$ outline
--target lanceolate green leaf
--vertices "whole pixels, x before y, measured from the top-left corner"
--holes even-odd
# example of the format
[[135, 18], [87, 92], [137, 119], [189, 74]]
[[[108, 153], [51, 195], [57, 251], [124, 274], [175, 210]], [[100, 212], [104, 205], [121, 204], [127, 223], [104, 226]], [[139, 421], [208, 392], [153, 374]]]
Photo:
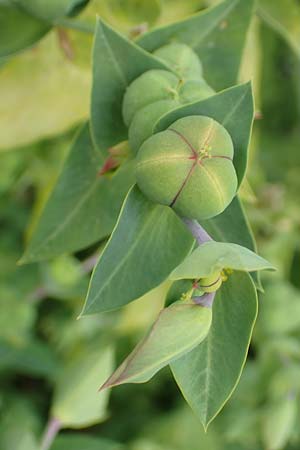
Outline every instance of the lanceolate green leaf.
[[210, 241], [201, 245], [197, 248], [174, 270], [170, 276], [170, 278], [174, 280], [183, 279], [194, 279], [207, 277], [217, 271], [220, 271], [225, 268], [249, 272], [254, 271], [274, 268], [270, 263], [258, 255], [246, 248], [236, 244]]
[[218, 413], [232, 394], [239, 380], [246, 359], [251, 336], [257, 313], [257, 298], [255, 288], [248, 274], [243, 272], [234, 272], [217, 293], [213, 307], [213, 318], [211, 328], [207, 337], [202, 343], [189, 353], [170, 365], [175, 378], [185, 398], [206, 428]]
[[205, 100], [189, 104], [176, 109], [164, 115], [156, 125], [155, 131], [160, 131], [164, 130], [174, 122], [179, 119], [191, 115], [203, 115], [211, 117], [223, 125], [229, 132], [233, 141], [234, 147], [234, 163], [238, 177], [239, 185], [242, 181], [246, 170], [247, 163], [249, 142], [252, 129], [254, 110], [251, 83], [246, 83], [225, 90]]
[[226, 0], [216, 6], [182, 21], [158, 28], [143, 35], [137, 40], [138, 44], [149, 51], [153, 51], [157, 48], [167, 43], [177, 41], [185, 43], [193, 48], [197, 53], [203, 63], [205, 79], [217, 90], [230, 86], [236, 82], [253, 7], [253, 0]]
[[123, 200], [129, 188], [134, 182], [132, 163], [126, 163], [111, 178], [99, 175], [99, 170], [103, 162], [101, 156], [94, 149], [90, 139], [88, 126], [85, 125], [77, 137], [57, 183], [42, 214], [28, 247], [21, 261], [30, 262], [54, 257], [63, 253], [79, 250], [109, 235], [116, 221]]
[[108, 148], [125, 139], [127, 135], [127, 131], [123, 121], [121, 111], [122, 105], [122, 101], [127, 85], [144, 72], [151, 69], [167, 69], [167, 67], [159, 60], [146, 52], [138, 46], [115, 31], [101, 20], [97, 20], [93, 54], [93, 80], [91, 104], [91, 123], [92, 137], [100, 151], [105, 155]]
[[14, 5], [8, 0], [0, 0], [0, 57], [6, 57], [32, 45], [46, 34], [50, 29], [49, 25], [29, 15]]
[[193, 244], [193, 238], [180, 220], [170, 208], [155, 204], [146, 199], [136, 186], [129, 193], [124, 203], [117, 223], [110, 239], [107, 244], [93, 273], [87, 298], [82, 314], [85, 315], [114, 309], [122, 306], [140, 297], [164, 281], [172, 271], [190, 251]]
[[197, 345], [204, 340], [208, 333], [211, 325], [212, 315], [211, 308], [200, 306], [192, 302], [179, 301], [164, 309], [160, 313], [157, 319], [148, 333], [145, 337], [135, 348], [118, 368], [104, 384], [101, 388], [107, 388], [126, 383], [140, 383], [145, 382], [152, 378], [159, 370], [171, 362], [190, 351]]

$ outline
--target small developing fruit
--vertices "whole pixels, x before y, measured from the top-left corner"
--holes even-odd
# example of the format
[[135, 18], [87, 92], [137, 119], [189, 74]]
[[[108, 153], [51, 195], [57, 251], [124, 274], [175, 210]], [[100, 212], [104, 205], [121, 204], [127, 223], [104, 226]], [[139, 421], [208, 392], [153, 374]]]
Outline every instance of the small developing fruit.
[[177, 100], [178, 96], [177, 88], [180, 81], [178, 77], [172, 73], [166, 70], [150, 70], [145, 72], [131, 83], [127, 89], [123, 101], [123, 115], [124, 123], [129, 126], [135, 114], [144, 107], [156, 101], [163, 100]]
[[198, 79], [202, 77], [202, 66], [197, 54], [188, 46], [184, 44], [180, 43], [173, 43], [162, 46], [152, 53], [162, 60], [183, 79]]
[[232, 161], [234, 153], [233, 145], [230, 135], [224, 127], [210, 117], [200, 116], [188, 116], [178, 120], [164, 131], [153, 135], [144, 142], [137, 155], [136, 174], [137, 183], [141, 190], [148, 198], [157, 203], [170, 206], [181, 216], [198, 220], [205, 220], [220, 214], [231, 202], [236, 193], [237, 187], [237, 178], [234, 166]]
[[208, 277], [200, 279], [198, 283], [199, 286], [201, 290], [205, 293], [210, 293], [214, 292], [218, 290], [222, 284], [222, 279], [221, 272], [219, 271], [214, 273]]
[[[166, 113], [184, 104], [202, 100], [214, 94], [213, 90], [203, 79], [197, 80], [189, 80], [184, 82], [172, 74], [166, 71], [156, 70], [152, 70], [145, 73], [134, 81], [128, 88], [124, 97], [123, 108], [124, 119], [129, 125], [129, 141], [130, 147], [134, 153], [137, 153], [140, 147], [145, 140], [153, 134], [155, 125], [160, 118]], [[149, 91], [152, 80], [155, 80], [152, 94], [150, 90]], [[157, 83], [163, 80], [162, 86], [158, 87]]]

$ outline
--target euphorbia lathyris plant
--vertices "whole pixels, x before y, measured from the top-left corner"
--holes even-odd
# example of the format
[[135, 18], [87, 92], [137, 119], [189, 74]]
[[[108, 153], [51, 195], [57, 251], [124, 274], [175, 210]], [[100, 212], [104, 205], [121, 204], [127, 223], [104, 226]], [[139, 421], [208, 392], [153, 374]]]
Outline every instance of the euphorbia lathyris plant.
[[[238, 190], [246, 171], [248, 147], [253, 119], [253, 103], [250, 83], [235, 86], [253, 3], [247, 0], [226, 0], [215, 7], [186, 20], [145, 33], [134, 42], [129, 41], [101, 21], [97, 23], [94, 48], [93, 83], [90, 127], [85, 126], [79, 135], [56, 187], [45, 209], [24, 259], [30, 261], [51, 257], [62, 251], [72, 251], [83, 248], [110, 235], [93, 274], [82, 316], [116, 309], [140, 297], [167, 279], [173, 281], [166, 303], [150, 331], [102, 387], [108, 387], [128, 382], [143, 382], [148, 380], [160, 369], [169, 364], [183, 394], [206, 428], [235, 389], [244, 364], [257, 312], [256, 288], [261, 288], [257, 270], [273, 268], [269, 263], [257, 255], [250, 230], [238, 197]], [[61, 209], [66, 210], [66, 218], [61, 220]], [[118, 220], [116, 216], [123, 201]]]

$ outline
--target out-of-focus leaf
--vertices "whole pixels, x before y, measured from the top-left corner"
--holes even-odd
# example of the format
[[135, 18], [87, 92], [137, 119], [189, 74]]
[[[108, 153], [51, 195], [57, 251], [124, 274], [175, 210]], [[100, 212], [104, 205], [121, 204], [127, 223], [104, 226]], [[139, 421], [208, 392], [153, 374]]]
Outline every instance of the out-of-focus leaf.
[[284, 38], [296, 53], [299, 58], [300, 56], [300, 3], [294, 0], [259, 0], [258, 5], [258, 13], [263, 20]]
[[298, 404], [297, 399], [293, 394], [290, 398], [284, 398], [280, 401], [270, 403], [265, 413], [263, 420], [263, 427], [262, 431], [263, 435], [263, 439], [267, 449], [278, 450], [284, 449], [290, 438], [296, 421]]
[[73, 428], [80, 428], [89, 426], [102, 421], [107, 417], [107, 413], [106, 409], [108, 400], [108, 391], [98, 393], [99, 383], [104, 382], [112, 371], [113, 365], [113, 351], [111, 347], [101, 348], [100, 346], [97, 350], [88, 348], [80, 351], [72, 357], [62, 370], [61, 375], [57, 378], [57, 382], [55, 387], [53, 403], [51, 409], [51, 415], [60, 421], [62, 427]]
[[[90, 86], [90, 68], [79, 66], [81, 42], [85, 37], [77, 42], [73, 41], [74, 32], [66, 37], [71, 36], [72, 58], [67, 57], [62, 48], [56, 32], [52, 31], [33, 49], [25, 51], [11, 59], [0, 69], [0, 95], [1, 99], [0, 110], [0, 150], [6, 150], [12, 147], [24, 145], [36, 140], [64, 132], [79, 122], [85, 120], [88, 114]], [[89, 46], [86, 51], [90, 53]]]
[[54, 443], [51, 447], [51, 450], [125, 450], [123, 445], [114, 442], [109, 440], [78, 433], [75, 434], [69, 433], [65, 435], [60, 435], [56, 438]]
[[212, 317], [212, 313], [210, 308], [200, 306], [192, 302], [179, 301], [162, 310], [148, 333], [103, 385], [102, 388], [107, 388], [126, 383], [140, 383], [145, 382], [152, 378], [158, 371], [172, 361], [187, 353], [204, 340], [208, 333], [210, 328]]
[[145, 425], [139, 432], [139, 438], [132, 446], [132, 450], [200, 450], [199, 447], [208, 450], [230, 450], [224, 447], [224, 437], [216, 430], [211, 427], [207, 434], [199, 424], [197, 417], [191, 412], [186, 404], [184, 407], [172, 408], [167, 414], [155, 416], [154, 420], [148, 421]]
[[56, 185], [46, 205], [21, 262], [31, 262], [54, 257], [67, 252], [73, 252], [83, 248], [109, 235], [116, 221], [123, 200], [129, 188], [134, 183], [131, 163], [125, 164], [110, 178], [103, 176], [99, 176], [99, 171], [103, 162], [100, 155], [96, 153], [90, 139], [88, 126], [85, 125], [76, 139]]
[[223, 125], [229, 133], [232, 139], [234, 147], [234, 157], [233, 161], [237, 174], [239, 185], [242, 181], [246, 170], [248, 157], [248, 148], [252, 127], [254, 110], [251, 83], [246, 83], [225, 90], [204, 100], [186, 105], [175, 109], [161, 117], [155, 127], [156, 132], [164, 130], [177, 120], [183, 117], [197, 115], [202, 115], [211, 117]]
[[151, 69], [167, 69], [163, 62], [146, 52], [138, 46], [115, 31], [101, 20], [98, 20], [96, 29], [93, 54], [93, 82], [91, 104], [91, 123], [92, 137], [97, 147], [105, 156], [109, 147], [119, 143], [127, 138], [127, 131], [122, 118], [122, 101], [127, 85], [144, 72]]
[[181, 0], [161, 0], [161, 12], [156, 24], [154, 25], [159, 26], [178, 21], [193, 14], [197, 13], [201, 10], [206, 7], [211, 6], [214, 0], [185, 0], [184, 2]]
[[8, 0], [1, 0], [0, 5], [0, 57], [7, 57], [32, 45], [44, 36], [50, 29], [49, 25], [33, 17], [20, 9]]
[[87, 4], [89, 0], [25, 0], [11, 0], [26, 11], [31, 15], [46, 21], [51, 22], [60, 17], [72, 15], [78, 11]]
[[185, 398], [198, 417], [206, 428], [219, 412], [232, 394], [240, 378], [246, 359], [252, 332], [257, 313], [257, 298], [255, 288], [248, 274], [241, 272], [234, 272], [218, 291], [213, 307], [213, 317], [211, 329], [207, 337], [202, 343], [189, 353], [170, 365], [175, 378]]
[[23, 345], [15, 346], [4, 341], [0, 341], [0, 371], [14, 370], [18, 373], [26, 374], [32, 376], [42, 376], [49, 379], [53, 379], [57, 374], [59, 367], [59, 362], [48, 345], [43, 342], [37, 340], [33, 340]]
[[205, 78], [214, 89], [219, 90], [232, 85], [236, 82], [240, 65], [248, 28], [253, 8], [253, 0], [226, 0], [210, 9], [206, 10], [189, 18], [164, 27], [160, 27], [142, 35], [136, 42], [148, 51], [153, 51], [157, 48], [165, 44], [175, 40], [185, 43], [193, 48], [197, 53], [203, 63]]
[[263, 301], [261, 305], [260, 322], [262, 332], [268, 334], [281, 334], [295, 332], [300, 329], [300, 295], [299, 290], [296, 289], [291, 285], [285, 282], [279, 281], [268, 284]]
[[140, 297], [163, 282], [174, 268], [180, 263], [190, 250], [193, 244], [193, 238], [171, 208], [151, 203], [135, 185], [124, 201], [118, 221], [93, 273], [85, 305], [82, 314], [86, 315], [118, 308]]
[[267, 269], [275, 269], [268, 261], [246, 248], [235, 244], [210, 241], [203, 244], [194, 250], [171, 274], [170, 278], [174, 280], [185, 279], [195, 279], [207, 277], [211, 275], [215, 272], [220, 271], [225, 268], [249, 272]]
[[238, 82], [244, 83], [251, 79], [255, 103], [256, 110], [260, 110], [261, 104], [261, 91], [262, 85], [261, 80], [262, 62], [261, 34], [260, 36], [261, 26], [260, 21], [258, 17], [253, 16], [250, 25], [247, 36], [246, 42], [239, 73]]
[[20, 344], [30, 337], [31, 329], [36, 317], [36, 312], [33, 304], [31, 304], [21, 297], [17, 290], [12, 287], [8, 287], [0, 285], [0, 338], [4, 339], [14, 344]]
[[18, 399], [11, 402], [7, 402], [4, 415], [2, 418], [0, 425], [0, 446], [1, 450], [38, 450], [37, 431], [38, 420], [29, 402], [25, 401], [22, 399]]
[[76, 299], [84, 297], [86, 294], [88, 286], [88, 276], [83, 269], [79, 261], [75, 258], [69, 255], [63, 255], [45, 264], [41, 265], [42, 279], [42, 286], [47, 296], [60, 299]]
[[133, 27], [146, 24], [148, 26], [156, 22], [160, 14], [162, 6], [160, 0], [128, 0], [124, 1], [116, 0], [105, 0], [99, 1], [99, 0], [95, 2], [95, 7], [102, 18], [118, 29], [120, 29], [128, 32]]

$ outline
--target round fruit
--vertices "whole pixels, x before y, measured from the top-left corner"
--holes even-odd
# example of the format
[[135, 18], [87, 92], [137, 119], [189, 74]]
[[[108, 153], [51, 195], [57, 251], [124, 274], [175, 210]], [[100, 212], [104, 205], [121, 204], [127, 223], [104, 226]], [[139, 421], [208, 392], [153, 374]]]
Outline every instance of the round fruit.
[[184, 44], [180, 43], [172, 43], [163, 46], [154, 51], [154, 55], [162, 60], [181, 77], [184, 79], [198, 79], [202, 77], [202, 66], [200, 61], [196, 53], [188, 46]]
[[123, 118], [126, 125], [129, 126], [135, 114], [144, 107], [159, 100], [178, 100], [178, 86], [180, 82], [179, 78], [171, 72], [162, 70], [150, 70], [145, 72], [131, 83], [127, 89], [123, 101]]
[[135, 153], [137, 153], [143, 142], [153, 134], [155, 125], [160, 118], [166, 113], [184, 104], [202, 100], [214, 94], [214, 91], [207, 84], [204, 80], [191, 80], [180, 83], [178, 79], [176, 99], [170, 100], [159, 100], [146, 105], [137, 111], [132, 120], [129, 127], [129, 143], [131, 150]]
[[179, 215], [198, 220], [204, 220], [218, 215], [229, 205], [236, 193], [237, 187], [237, 178], [234, 166], [232, 161], [234, 153], [233, 145], [230, 135], [224, 127], [210, 117], [200, 116], [188, 116], [178, 120], [165, 131], [155, 134], [145, 141], [139, 151], [137, 157], [136, 174], [137, 184], [145, 195], [154, 202], [172, 207]]
[[209, 293], [217, 291], [220, 287], [222, 283], [222, 279], [221, 274], [220, 272], [214, 272], [213, 274], [208, 277], [200, 279], [198, 283], [199, 286], [202, 291], [206, 293]]

